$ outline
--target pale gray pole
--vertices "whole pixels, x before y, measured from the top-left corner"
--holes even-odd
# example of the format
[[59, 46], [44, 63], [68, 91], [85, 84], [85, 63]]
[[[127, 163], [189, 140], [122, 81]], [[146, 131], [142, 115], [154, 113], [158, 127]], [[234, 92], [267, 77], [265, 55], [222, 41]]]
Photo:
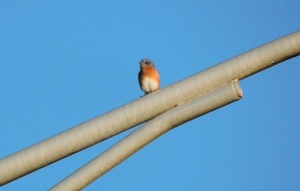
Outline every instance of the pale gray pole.
[[157, 138], [173, 128], [202, 115], [203, 115], [216, 109], [240, 99], [242, 96], [242, 92], [237, 81], [232, 81], [230, 83], [220, 87], [201, 96], [197, 97], [166, 112], [151, 120], [141, 127], [107, 150], [77, 171], [52, 188], [51, 191], [72, 190], [80, 190], [126, 159], [127, 158]]
[[141, 98], [84, 123], [34, 145], [4, 158], [0, 160], [0, 186], [61, 159], [124, 131], [153, 118], [158, 115], [166, 111], [171, 109], [177, 105], [229, 82], [235, 79], [242, 79], [290, 58], [294, 57], [300, 54], [300, 32], [296, 32], [254, 49], [208, 69], [198, 73], [190, 77]]

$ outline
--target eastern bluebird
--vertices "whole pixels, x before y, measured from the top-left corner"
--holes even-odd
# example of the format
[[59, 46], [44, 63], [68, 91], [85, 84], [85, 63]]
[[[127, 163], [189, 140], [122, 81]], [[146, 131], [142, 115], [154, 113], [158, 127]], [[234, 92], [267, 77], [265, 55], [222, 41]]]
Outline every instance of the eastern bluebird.
[[143, 59], [139, 62], [140, 66], [140, 70], [138, 76], [139, 83], [141, 90], [145, 92], [145, 94], [146, 94], [150, 93], [159, 89], [160, 81], [159, 74], [155, 67], [153, 63], [150, 59], [144, 58], [146, 59]]

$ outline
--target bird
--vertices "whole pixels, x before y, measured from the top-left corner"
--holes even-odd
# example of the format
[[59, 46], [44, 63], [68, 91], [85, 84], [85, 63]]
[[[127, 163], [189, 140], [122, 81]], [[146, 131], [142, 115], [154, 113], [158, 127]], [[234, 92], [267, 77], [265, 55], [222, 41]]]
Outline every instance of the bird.
[[146, 58], [144, 58], [139, 62], [140, 66], [140, 70], [138, 74], [138, 78], [139, 84], [141, 90], [144, 91], [145, 95], [150, 93], [159, 89], [160, 83], [160, 79], [159, 74], [153, 63], [150, 59]]

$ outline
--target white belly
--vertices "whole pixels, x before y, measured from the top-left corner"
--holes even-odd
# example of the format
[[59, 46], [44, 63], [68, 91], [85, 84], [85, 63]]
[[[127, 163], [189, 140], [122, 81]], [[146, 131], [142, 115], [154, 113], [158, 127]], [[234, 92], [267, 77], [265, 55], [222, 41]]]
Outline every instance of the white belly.
[[158, 89], [159, 87], [159, 85], [157, 81], [147, 77], [143, 79], [141, 83], [141, 87], [143, 91], [144, 90], [147, 93], [149, 93]]

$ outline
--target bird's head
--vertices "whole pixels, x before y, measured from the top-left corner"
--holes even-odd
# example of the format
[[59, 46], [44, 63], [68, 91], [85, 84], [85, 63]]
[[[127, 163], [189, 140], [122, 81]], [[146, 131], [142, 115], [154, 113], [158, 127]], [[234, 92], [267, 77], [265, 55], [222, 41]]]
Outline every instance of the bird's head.
[[155, 67], [154, 66], [153, 62], [149, 59], [147, 58], [142, 59], [139, 63], [141, 68], [151, 67]]

